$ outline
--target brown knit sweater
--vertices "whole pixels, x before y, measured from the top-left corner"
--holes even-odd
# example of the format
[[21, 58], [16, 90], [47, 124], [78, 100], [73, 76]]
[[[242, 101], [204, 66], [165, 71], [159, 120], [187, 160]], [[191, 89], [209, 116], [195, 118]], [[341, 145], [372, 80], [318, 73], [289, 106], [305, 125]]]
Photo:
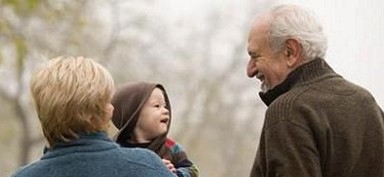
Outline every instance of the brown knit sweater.
[[355, 177], [384, 177], [384, 116], [382, 111], [368, 91], [347, 81], [333, 71], [323, 59], [316, 59], [301, 66], [292, 72], [283, 83], [264, 94], [260, 94], [263, 101], [269, 106], [266, 113], [258, 150], [250, 177]]

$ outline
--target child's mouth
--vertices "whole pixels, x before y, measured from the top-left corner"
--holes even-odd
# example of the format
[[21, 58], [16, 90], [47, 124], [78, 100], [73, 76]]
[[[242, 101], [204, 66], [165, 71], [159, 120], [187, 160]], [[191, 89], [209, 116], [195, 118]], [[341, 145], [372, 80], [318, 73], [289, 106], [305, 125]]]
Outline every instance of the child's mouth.
[[166, 118], [164, 119], [163, 119], [159, 122], [167, 124], [169, 120], [170, 119]]

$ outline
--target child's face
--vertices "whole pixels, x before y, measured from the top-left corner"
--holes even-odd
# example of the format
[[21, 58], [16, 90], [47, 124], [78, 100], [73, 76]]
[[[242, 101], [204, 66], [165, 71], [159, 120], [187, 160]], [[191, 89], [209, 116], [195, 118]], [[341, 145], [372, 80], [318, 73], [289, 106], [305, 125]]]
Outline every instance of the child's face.
[[169, 110], [165, 108], [166, 104], [164, 96], [161, 89], [155, 88], [147, 101], [144, 105], [140, 113], [138, 121], [134, 130], [135, 137], [139, 144], [140, 143], [147, 142], [167, 132], [169, 120], [170, 118], [169, 114]]

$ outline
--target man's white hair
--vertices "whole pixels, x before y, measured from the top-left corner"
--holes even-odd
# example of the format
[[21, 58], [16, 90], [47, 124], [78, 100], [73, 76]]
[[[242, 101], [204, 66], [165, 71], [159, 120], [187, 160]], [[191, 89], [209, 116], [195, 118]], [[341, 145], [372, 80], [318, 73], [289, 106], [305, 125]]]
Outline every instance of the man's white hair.
[[298, 6], [294, 5], [281, 5], [274, 8], [266, 14], [270, 16], [269, 27], [269, 34], [270, 44], [272, 49], [274, 53], [280, 52], [284, 46], [284, 42], [289, 39], [294, 39], [299, 41], [302, 47], [302, 56], [305, 61], [308, 61], [317, 58], [324, 58], [326, 53], [327, 45], [327, 40], [323, 32], [323, 28], [312, 13]]

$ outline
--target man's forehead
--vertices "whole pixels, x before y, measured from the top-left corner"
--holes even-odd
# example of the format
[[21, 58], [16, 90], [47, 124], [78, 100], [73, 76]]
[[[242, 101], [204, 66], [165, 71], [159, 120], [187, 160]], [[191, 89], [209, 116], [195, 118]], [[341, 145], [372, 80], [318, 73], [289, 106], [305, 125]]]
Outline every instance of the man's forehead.
[[267, 40], [266, 35], [267, 34], [265, 30], [259, 29], [255, 29], [250, 32], [248, 40], [248, 51], [256, 51], [259, 47], [259, 46], [264, 44], [266, 41]]

